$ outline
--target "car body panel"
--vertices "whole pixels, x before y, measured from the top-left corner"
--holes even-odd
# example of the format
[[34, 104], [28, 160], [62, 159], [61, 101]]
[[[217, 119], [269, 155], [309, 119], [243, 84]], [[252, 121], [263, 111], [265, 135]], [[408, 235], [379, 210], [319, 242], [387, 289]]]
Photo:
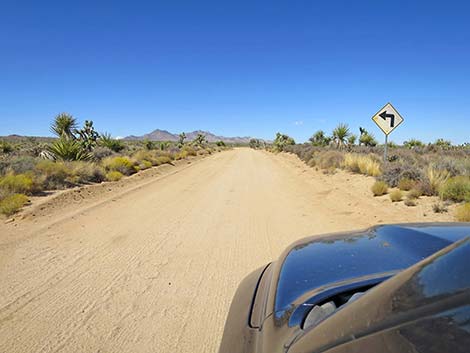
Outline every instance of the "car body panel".
[[[454, 223], [444, 224], [412, 224], [379, 226], [361, 231], [306, 238], [291, 245], [269, 268], [264, 279], [259, 271], [258, 281], [251, 280], [253, 288], [237, 291], [234, 301], [242, 302], [238, 295], [251, 295], [250, 307], [255, 307], [256, 321], [251, 321], [254, 317], [250, 311], [243, 324], [256, 332], [244, 331], [249, 333], [251, 346], [245, 346], [246, 350], [238, 350], [232, 345], [221, 345], [220, 353], [243, 352], [269, 353], [284, 352], [305, 332], [302, 328], [302, 320], [311, 307], [339, 290], [365, 285], [372, 286], [392, 278], [398, 273], [446, 247], [470, 235], [470, 225]], [[232, 315], [240, 316], [241, 307], [234, 315], [231, 307], [226, 326], [234, 327], [236, 320], [240, 325], [243, 320], [232, 319]], [[265, 283], [257, 293], [256, 288], [259, 283]], [[236, 335], [232, 335], [231, 343], [237, 342]], [[238, 341], [246, 342], [247, 338], [238, 337]]]

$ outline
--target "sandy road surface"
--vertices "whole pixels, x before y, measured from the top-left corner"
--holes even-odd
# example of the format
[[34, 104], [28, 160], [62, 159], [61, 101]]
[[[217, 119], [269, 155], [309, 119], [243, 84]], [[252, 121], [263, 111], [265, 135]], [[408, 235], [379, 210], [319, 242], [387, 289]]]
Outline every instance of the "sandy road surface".
[[[0, 352], [216, 352], [229, 306], [238, 282], [250, 271], [278, 256], [285, 246], [302, 236], [344, 229], [365, 227], [378, 221], [387, 222], [421, 220], [418, 211], [404, 213], [395, 207], [378, 207], [382, 201], [366, 197], [367, 188], [329, 185], [326, 180], [317, 179], [295, 158], [246, 149], [238, 149], [217, 154], [200, 161], [128, 193], [111, 197], [92, 207], [85, 205], [72, 217], [55, 216], [0, 226]], [[366, 211], [376, 206], [375, 219]]]

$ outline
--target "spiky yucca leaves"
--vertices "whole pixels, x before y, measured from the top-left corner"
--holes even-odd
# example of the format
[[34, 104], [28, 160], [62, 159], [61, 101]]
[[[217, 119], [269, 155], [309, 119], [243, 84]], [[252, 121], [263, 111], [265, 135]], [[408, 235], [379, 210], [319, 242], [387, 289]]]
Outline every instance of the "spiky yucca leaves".
[[83, 149], [82, 145], [78, 141], [71, 139], [62, 138], [51, 144], [48, 148], [48, 152], [50, 152], [55, 160], [70, 161], [84, 161], [91, 160], [93, 157], [91, 153]]
[[67, 139], [75, 139], [75, 132], [78, 126], [76, 119], [71, 115], [67, 113], [61, 113], [55, 117], [53, 124], [51, 126], [51, 130], [54, 134], [60, 138]]
[[333, 131], [332, 136], [338, 148], [342, 148], [346, 143], [347, 139], [350, 135], [350, 131], [348, 125], [346, 124], [339, 124]]
[[119, 140], [112, 138], [111, 134], [105, 132], [105, 133], [101, 134], [98, 140], [98, 145], [104, 147], [106, 147], [115, 152], [119, 152], [123, 150], [125, 147], [123, 143]]

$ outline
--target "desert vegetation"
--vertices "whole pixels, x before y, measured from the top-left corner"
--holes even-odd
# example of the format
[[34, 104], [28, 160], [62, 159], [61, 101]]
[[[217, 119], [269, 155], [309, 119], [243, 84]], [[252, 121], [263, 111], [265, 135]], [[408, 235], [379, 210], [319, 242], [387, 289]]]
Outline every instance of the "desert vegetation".
[[13, 136], [0, 140], [0, 214], [11, 216], [29, 202], [29, 197], [35, 195], [44, 195], [52, 190], [65, 189], [81, 185], [108, 181], [113, 182], [148, 168], [199, 155], [207, 155], [227, 147], [222, 143], [209, 144], [201, 133], [195, 140], [187, 143], [183, 132], [178, 142], [157, 141], [124, 141], [115, 139], [108, 133], [98, 133], [95, 129], [93, 121], [85, 121], [83, 127], [79, 127], [77, 119], [65, 112], [55, 117], [49, 128], [56, 138], [38, 138]]
[[426, 144], [417, 139], [409, 139], [399, 146], [391, 141], [388, 145], [389, 151], [387, 161], [383, 160], [384, 146], [378, 144], [373, 134], [361, 127], [358, 135], [354, 135], [347, 124], [339, 124], [329, 135], [321, 130], [314, 133], [308, 143], [296, 144], [292, 138], [287, 135], [278, 133], [273, 143], [266, 148], [273, 152], [287, 152], [294, 153], [309, 166], [328, 173], [333, 173], [338, 169], [374, 177], [376, 181], [371, 190], [372, 195], [377, 196], [388, 194], [392, 202], [402, 202], [411, 207], [418, 205], [420, 197], [432, 196], [438, 198], [434, 212], [447, 212], [447, 206], [453, 203], [458, 203], [455, 216], [457, 220], [467, 220], [470, 201], [470, 143], [459, 145], [452, 145], [450, 141], [441, 138], [432, 143]]

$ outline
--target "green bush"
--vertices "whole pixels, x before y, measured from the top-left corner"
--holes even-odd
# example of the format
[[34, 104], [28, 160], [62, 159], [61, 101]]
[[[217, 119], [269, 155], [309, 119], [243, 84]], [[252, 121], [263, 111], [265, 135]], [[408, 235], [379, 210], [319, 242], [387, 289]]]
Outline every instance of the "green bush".
[[126, 157], [109, 157], [111, 158], [106, 158], [103, 162], [104, 167], [109, 171], [117, 171], [125, 175], [130, 175], [134, 173], [135, 173], [136, 169], [133, 162], [128, 158]]
[[402, 201], [403, 197], [403, 192], [400, 190], [395, 190], [391, 192], [390, 195], [389, 195], [392, 202], [397, 202]]
[[120, 181], [118, 180], [122, 179], [123, 175], [121, 172], [117, 171], [111, 171], [106, 174], [106, 180], [111, 181]]
[[470, 203], [467, 203], [460, 205], [456, 208], [455, 215], [457, 221], [462, 222], [470, 222]]
[[18, 211], [25, 205], [29, 202], [29, 200], [27, 196], [22, 194], [13, 194], [9, 196], [8, 196], [2, 200], [0, 200], [0, 213], [5, 214], [3, 215], [9, 216], [17, 212]]
[[371, 189], [374, 196], [380, 196], [385, 195], [388, 191], [388, 186], [385, 182], [381, 181], [376, 181], [373, 185]]
[[20, 174], [17, 175], [13, 174], [8, 174], [0, 179], [0, 188], [4, 190], [8, 194], [13, 194], [17, 193], [22, 194], [26, 194], [30, 193], [33, 189], [33, 180], [30, 175]]
[[466, 176], [459, 176], [448, 179], [441, 187], [440, 190], [441, 199], [445, 200], [450, 200], [455, 202], [459, 202], [464, 201], [470, 202], [470, 177]]
[[164, 164], [171, 164], [171, 158], [167, 156], [160, 156], [155, 159], [155, 164], [156, 166]]

